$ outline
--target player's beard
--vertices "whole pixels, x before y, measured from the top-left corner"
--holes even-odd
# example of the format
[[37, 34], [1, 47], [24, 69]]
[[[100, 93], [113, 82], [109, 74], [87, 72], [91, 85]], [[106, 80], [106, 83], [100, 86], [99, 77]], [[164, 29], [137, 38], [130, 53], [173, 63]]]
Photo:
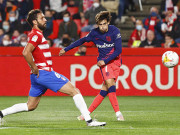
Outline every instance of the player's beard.
[[46, 29], [46, 22], [44, 25], [40, 24], [37, 20], [38, 28], [43, 31], [44, 30]]

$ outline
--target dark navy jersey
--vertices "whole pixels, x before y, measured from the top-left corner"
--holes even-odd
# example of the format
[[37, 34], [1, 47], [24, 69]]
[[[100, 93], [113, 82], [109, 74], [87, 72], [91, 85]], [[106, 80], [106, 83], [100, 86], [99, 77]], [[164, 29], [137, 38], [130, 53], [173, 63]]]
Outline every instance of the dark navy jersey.
[[94, 42], [94, 43], [98, 49], [99, 54], [98, 58], [98, 62], [100, 60], [104, 60], [105, 64], [109, 63], [111, 61], [117, 61], [115, 62], [119, 65], [121, 65], [121, 57], [120, 55], [122, 51], [122, 45], [121, 36], [120, 32], [118, 28], [112, 25], [109, 25], [108, 27], [108, 31], [104, 33], [100, 32], [99, 28], [96, 28], [91, 31], [87, 36], [80, 39], [76, 41], [69, 46], [64, 49], [66, 51], [67, 51], [73, 48], [81, 45], [85, 42], [90, 42], [90, 41]]

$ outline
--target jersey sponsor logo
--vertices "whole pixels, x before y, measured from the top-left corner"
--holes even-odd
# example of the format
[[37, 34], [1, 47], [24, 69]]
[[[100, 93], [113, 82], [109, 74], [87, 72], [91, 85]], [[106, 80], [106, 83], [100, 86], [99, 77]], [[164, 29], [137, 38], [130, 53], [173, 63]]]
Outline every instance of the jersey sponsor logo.
[[111, 37], [110, 36], [106, 36], [106, 40], [109, 41], [111, 41]]
[[31, 40], [35, 42], [37, 41], [38, 37], [37, 35], [34, 35]]
[[101, 45], [97, 44], [95, 45], [99, 48], [104, 48], [113, 47], [114, 45], [114, 43], [110, 44], [103, 43], [105, 44]]
[[121, 34], [119, 33], [118, 32], [116, 39], [121, 38]]
[[98, 40], [100, 38], [95, 38], [95, 40]]

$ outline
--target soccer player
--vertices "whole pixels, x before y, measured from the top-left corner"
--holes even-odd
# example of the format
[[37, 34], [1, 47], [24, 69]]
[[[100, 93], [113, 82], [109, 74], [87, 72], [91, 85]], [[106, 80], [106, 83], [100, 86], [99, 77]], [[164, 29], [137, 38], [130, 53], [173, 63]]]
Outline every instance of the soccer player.
[[[98, 28], [93, 29], [87, 36], [80, 39], [73, 43], [69, 46], [64, 49], [60, 50], [59, 56], [60, 55], [62, 55], [73, 48], [81, 45], [85, 42], [89, 42], [91, 41], [95, 43], [95, 44], [98, 48], [99, 55], [97, 59], [97, 64], [100, 68], [101, 74], [104, 81], [100, 92], [96, 97], [92, 103], [89, 108], [89, 113], [92, 113], [101, 103], [106, 96], [109, 95], [109, 99], [114, 110], [118, 121], [124, 121], [124, 117], [123, 116], [119, 109], [119, 106], [118, 101], [116, 95], [116, 86], [115, 84], [117, 79], [120, 72], [121, 60], [122, 45], [121, 40], [121, 35], [119, 29], [114, 26], [109, 24], [111, 20], [111, 16], [110, 12], [106, 11], [100, 11], [95, 17], [96, 24], [98, 25]], [[80, 120], [84, 120], [84, 118], [82, 115], [77, 118]]]
[[31, 32], [28, 36], [28, 43], [24, 49], [23, 51], [23, 55], [25, 59], [30, 67], [31, 71], [31, 86], [27, 103], [22, 103], [16, 104], [10, 107], [0, 111], [0, 122], [2, 122], [2, 118], [7, 115], [25, 111], [32, 111], [37, 108], [38, 105], [40, 101], [41, 96], [45, 93], [47, 89], [50, 89], [55, 92], [61, 91], [59, 92], [65, 93], [71, 96], [72, 96], [76, 106], [80, 111], [84, 117], [86, 122], [87, 122], [87, 126], [102, 126], [106, 125], [106, 122], [104, 122], [92, 121], [92, 120], [88, 112], [88, 110], [85, 102], [83, 98], [78, 89], [74, 87], [66, 77], [52, 70], [52, 62], [51, 53], [49, 49], [49, 46], [46, 39], [44, 37], [42, 32], [46, 28], [46, 24], [47, 20], [46, 20], [44, 15], [41, 10], [35, 9], [37, 10], [32, 10], [28, 13], [27, 22], [32, 26], [32, 30]]

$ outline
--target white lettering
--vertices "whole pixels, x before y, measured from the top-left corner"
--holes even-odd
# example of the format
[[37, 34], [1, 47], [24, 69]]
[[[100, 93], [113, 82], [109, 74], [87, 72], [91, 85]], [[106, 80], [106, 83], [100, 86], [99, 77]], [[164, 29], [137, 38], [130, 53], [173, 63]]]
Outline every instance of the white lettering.
[[156, 65], [155, 68], [155, 81], [156, 85], [159, 89], [164, 90], [170, 89], [173, 85], [174, 81], [174, 69], [173, 68], [169, 68], [168, 71], [169, 74], [168, 77], [169, 75], [168, 80], [168, 84], [165, 85], [161, 84], [161, 79], [160, 81], [161, 77], [161, 74], [160, 65]]
[[98, 48], [102, 48], [113, 47], [114, 46], [114, 42], [113, 44], [108, 44], [104, 43], [103, 45], [96, 44], [96, 45]]
[[[121, 83], [125, 89], [130, 89], [130, 88], [126, 80], [128, 77], [130, 72], [128, 67], [126, 65], [122, 65], [121, 68], [124, 72], [125, 73], [121, 76], [119, 76], [116, 82], [116, 87], [118, 90], [119, 86], [119, 82], [121, 82]], [[120, 72], [121, 72], [121, 71], [120, 70]]]
[[[131, 81], [133, 85], [136, 89], [142, 90], [146, 90], [150, 93], [153, 92], [153, 88], [152, 90], [151, 85], [153, 80], [152, 71], [149, 66], [142, 64], [138, 64], [140, 65], [135, 66], [132, 71], [131, 76]], [[137, 72], [142, 69], [145, 70], [147, 74], [147, 79], [146, 83], [142, 85], [137, 82]]]
[[[136, 90], [146, 90], [149, 92], [147, 93], [152, 93], [154, 91], [151, 85], [153, 84], [151, 83], [155, 83], [156, 87], [160, 90], [168, 90], [173, 87], [175, 81], [174, 78], [174, 72], [175, 72], [174, 68], [169, 68], [168, 71], [168, 77], [164, 78], [168, 81], [166, 84], [162, 84], [162, 76], [164, 76], [164, 73], [161, 73], [161, 65], [154, 65], [155, 67], [155, 69], [153, 73], [152, 70], [150, 66], [145, 64], [138, 64], [133, 67], [132, 66], [132, 71], [130, 71], [129, 67], [125, 65], [122, 65], [121, 68], [123, 74], [119, 75], [119, 76], [116, 83], [116, 87], [118, 90], [122, 83], [123, 90], [131, 90], [130, 86], [132, 85]], [[70, 67], [70, 79], [73, 85], [76, 85], [76, 82], [81, 81], [79, 82], [84, 81], [88, 74], [88, 80], [89, 84], [92, 89], [100, 89], [102, 88], [102, 84], [101, 83], [103, 82], [101, 78], [100, 84], [97, 83], [95, 78], [96, 77], [95, 73], [98, 69], [98, 67], [96, 64], [91, 66], [89, 71], [87, 71], [87, 69], [85, 65], [79, 64], [72, 64]], [[180, 66], [179, 64], [177, 70], [178, 76], [177, 74], [178, 84], [177, 82], [178, 91], [180, 88]], [[147, 76], [146, 79], [143, 75], [139, 76], [138, 71], [140, 70], [144, 70]], [[145, 80], [145, 82], [143, 84], [138, 82], [138, 80]], [[77, 70], [81, 70], [81, 74], [79, 75], [77, 75]], [[129, 80], [130, 78], [131, 82], [127, 80]], [[154, 74], [154, 78], [153, 76]]]
[[[82, 81], [84, 78], [85, 80], [85, 78], [87, 75], [87, 70], [85, 66], [80, 64], [72, 64], [70, 67], [70, 78], [71, 82], [75, 87], [76, 85], [76, 81]], [[76, 69], [80, 69], [82, 73], [80, 76], [76, 76]]]
[[98, 85], [100, 84], [95, 83], [95, 81], [94, 76], [95, 78], [94, 74], [97, 69], [99, 69], [99, 68], [96, 64], [94, 65], [93, 65], [89, 71], [88, 77], [89, 81], [90, 84], [92, 88], [97, 89], [101, 89], [102, 88], [102, 84]]

